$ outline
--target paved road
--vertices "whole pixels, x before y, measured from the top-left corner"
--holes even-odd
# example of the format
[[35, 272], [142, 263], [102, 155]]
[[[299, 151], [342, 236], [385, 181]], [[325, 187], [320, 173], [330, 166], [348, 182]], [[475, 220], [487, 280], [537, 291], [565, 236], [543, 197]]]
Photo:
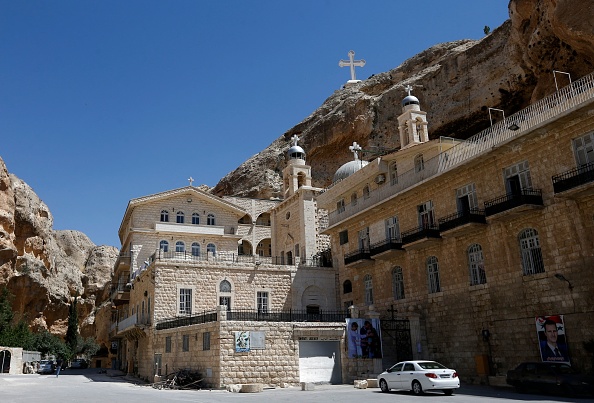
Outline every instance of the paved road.
[[335, 402], [346, 403], [376, 403], [448, 402], [452, 403], [523, 402], [594, 402], [594, 399], [586, 398], [573, 399], [556, 396], [550, 397], [541, 395], [519, 394], [508, 388], [495, 388], [471, 385], [464, 385], [451, 398], [437, 393], [430, 393], [420, 397], [404, 392], [381, 393], [379, 389], [356, 389], [351, 385], [316, 385], [314, 391], [303, 391], [298, 387], [267, 389], [260, 393], [232, 393], [221, 390], [158, 390], [146, 385], [138, 385], [123, 377], [112, 377], [105, 374], [99, 374], [95, 368], [84, 370], [65, 370], [57, 379], [55, 375], [0, 375], [0, 402], [5, 403], [22, 402], [57, 403], [82, 402], [87, 403], [102, 402], [148, 403], [153, 402], [194, 402], [217, 403], [221, 402], [262, 403], [292, 402], [305, 403]]

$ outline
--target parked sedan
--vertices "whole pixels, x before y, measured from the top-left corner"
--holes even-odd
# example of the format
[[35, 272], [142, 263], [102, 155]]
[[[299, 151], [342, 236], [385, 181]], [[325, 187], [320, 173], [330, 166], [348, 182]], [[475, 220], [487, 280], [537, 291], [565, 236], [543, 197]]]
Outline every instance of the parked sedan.
[[71, 363], [70, 368], [75, 369], [84, 369], [88, 367], [88, 364], [86, 360], [84, 359], [74, 359]]
[[37, 372], [41, 374], [49, 374], [54, 373], [56, 368], [54, 362], [50, 360], [44, 360], [40, 361], [39, 366]]
[[523, 392], [527, 390], [532, 390], [544, 393], [560, 393], [569, 395], [584, 394], [594, 394], [594, 376], [579, 373], [566, 363], [554, 362], [524, 362], [514, 369], [507, 372], [506, 382], [510, 385], [514, 386], [518, 392]]
[[391, 389], [406, 390], [411, 390], [415, 395], [419, 395], [428, 390], [442, 390], [447, 396], [452, 395], [454, 390], [460, 387], [460, 381], [457, 373], [454, 369], [449, 369], [440, 363], [433, 361], [418, 360], [416, 361], [410, 361], [400, 362], [383, 372], [377, 377], [379, 386], [383, 392], [387, 392]]

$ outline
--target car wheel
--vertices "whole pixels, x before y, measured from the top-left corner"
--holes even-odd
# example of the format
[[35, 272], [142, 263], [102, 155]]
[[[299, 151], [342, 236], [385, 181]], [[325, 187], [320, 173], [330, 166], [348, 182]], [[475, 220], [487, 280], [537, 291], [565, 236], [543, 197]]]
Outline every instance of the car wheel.
[[415, 380], [412, 383], [412, 390], [413, 394], [418, 395], [419, 395], [423, 394], [423, 390], [421, 385], [419, 381]]
[[381, 379], [379, 385], [382, 392], [389, 392], [390, 390], [387, 383], [385, 379]]
[[446, 396], [450, 396], [453, 395], [453, 390], [451, 389], [447, 389], [443, 391]]

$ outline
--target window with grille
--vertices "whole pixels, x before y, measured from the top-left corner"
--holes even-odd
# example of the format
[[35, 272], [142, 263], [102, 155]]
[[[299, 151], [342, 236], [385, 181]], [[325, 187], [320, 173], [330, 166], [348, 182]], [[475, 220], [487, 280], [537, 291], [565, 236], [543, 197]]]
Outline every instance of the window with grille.
[[168, 252], [169, 246], [169, 245], [168, 241], [164, 240], [161, 240], [159, 246], [160, 250], [164, 252]]
[[428, 284], [429, 293], [436, 293], [441, 291], [440, 284], [439, 269], [438, 260], [436, 256], [432, 256], [427, 259]]
[[258, 291], [257, 294], [257, 307], [258, 313], [267, 313], [269, 309], [269, 293], [264, 291]]
[[204, 332], [203, 335], [203, 350], [210, 350], [210, 336], [211, 336], [210, 332]]
[[574, 150], [577, 166], [579, 167], [593, 163], [594, 163], [594, 132], [575, 139], [573, 141]]
[[404, 290], [403, 271], [401, 267], [397, 266], [392, 269], [392, 287], [393, 295], [394, 299], [399, 300], [405, 298]]
[[522, 231], [519, 235], [519, 240], [522, 260], [523, 275], [530, 275], [545, 272], [538, 234], [536, 230], [531, 228], [529, 228]]
[[385, 220], [385, 227], [386, 239], [389, 240], [396, 240], [400, 239], [400, 232], [398, 218], [395, 216], [389, 218]]
[[372, 277], [370, 274], [366, 274], [363, 280], [364, 284], [365, 296], [365, 305], [369, 305], [373, 304], [373, 286]]
[[183, 335], [182, 338], [182, 351], [184, 352], [188, 352], [189, 350], [189, 339], [190, 339], [189, 335]]
[[484, 259], [482, 251], [482, 247], [478, 244], [472, 244], [468, 249], [468, 257], [470, 277], [470, 284], [473, 285], [483, 284], [486, 283], [486, 275], [484, 267]]
[[179, 289], [179, 315], [190, 315], [192, 312], [192, 289], [184, 288]]

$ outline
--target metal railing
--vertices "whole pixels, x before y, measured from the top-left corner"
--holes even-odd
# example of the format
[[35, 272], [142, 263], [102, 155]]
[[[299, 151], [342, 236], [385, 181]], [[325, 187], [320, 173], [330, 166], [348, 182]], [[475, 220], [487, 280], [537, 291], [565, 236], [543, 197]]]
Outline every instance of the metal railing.
[[227, 312], [227, 320], [238, 321], [259, 321], [282, 322], [344, 322], [346, 318], [350, 318], [350, 313], [347, 311], [325, 311], [321, 310], [316, 313], [307, 312], [306, 310], [270, 311], [264, 312], [260, 312], [256, 310], [236, 310]]
[[172, 319], [167, 319], [159, 322], [156, 326], [156, 330], [161, 330], [175, 328], [185, 326], [214, 322], [218, 321], [218, 315], [216, 310], [214, 311], [205, 311], [198, 315], [190, 315], [181, 317], [177, 317]]
[[542, 197], [542, 193], [541, 189], [523, 188], [517, 193], [509, 193], [484, 202], [485, 208], [485, 215], [489, 216], [523, 205], [544, 205]]
[[553, 176], [552, 180], [555, 193], [559, 193], [576, 187], [594, 181], [594, 163], [589, 163]]
[[406, 231], [402, 232], [401, 236], [403, 245], [409, 244], [416, 241], [427, 238], [441, 238], [439, 231], [439, 226], [436, 224], [429, 224], [431, 225], [418, 226], [410, 229]]
[[371, 254], [370, 250], [367, 246], [366, 248], [361, 248], [349, 253], [345, 254], [344, 257], [344, 261], [345, 265], [347, 265], [355, 262], [361, 260], [371, 260]]
[[370, 254], [371, 256], [380, 254], [389, 250], [402, 250], [402, 240], [399, 236], [398, 238], [388, 238], [382, 241], [370, 245]]
[[446, 231], [468, 223], [479, 223], [486, 224], [485, 210], [474, 208], [468, 210], [454, 213], [438, 219], [438, 224], [440, 232]]
[[464, 141], [460, 140], [458, 144], [445, 151], [440, 152], [439, 155], [424, 162], [424, 169], [419, 171], [412, 169], [399, 175], [396, 184], [387, 184], [371, 191], [367, 199], [360, 199], [356, 205], [345, 205], [344, 211], [340, 213], [336, 210], [329, 212], [329, 225], [333, 225], [389, 198], [396, 195], [421, 182], [453, 168], [486, 152], [506, 141], [521, 136], [535, 127], [553, 119], [575, 107], [594, 98], [594, 74], [589, 74], [522, 110], [509, 116], [497, 123]]

